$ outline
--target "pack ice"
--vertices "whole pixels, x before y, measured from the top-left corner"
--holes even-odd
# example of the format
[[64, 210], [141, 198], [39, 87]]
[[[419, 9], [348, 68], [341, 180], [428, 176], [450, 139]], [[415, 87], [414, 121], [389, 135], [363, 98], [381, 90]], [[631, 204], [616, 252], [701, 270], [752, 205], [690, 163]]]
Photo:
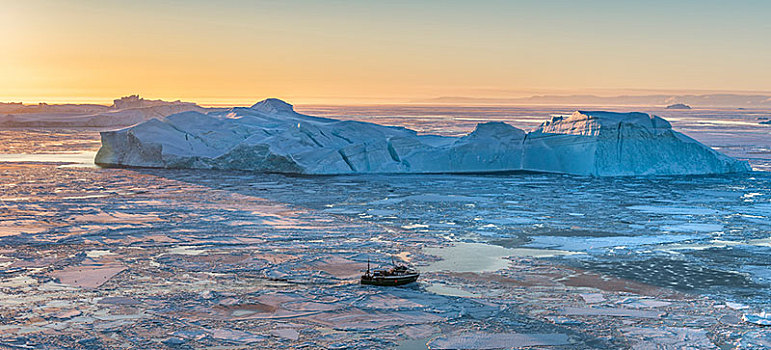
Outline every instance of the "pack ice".
[[749, 164], [724, 155], [672, 129], [670, 123], [659, 117], [642, 113], [623, 113], [578, 111], [567, 117], [554, 117], [529, 133], [502, 122], [479, 123], [474, 131], [462, 137], [423, 135], [409, 129], [356, 121], [347, 121], [316, 117], [296, 113], [292, 105], [277, 99], [267, 99], [248, 108], [240, 107], [206, 113], [190, 111], [150, 120], [125, 129], [101, 133], [102, 146], [96, 156], [96, 163], [103, 166], [174, 168], [228, 169], [300, 174], [410, 173], [447, 173], [528, 171], [600, 176], [693, 174], [709, 174], [750, 171]]

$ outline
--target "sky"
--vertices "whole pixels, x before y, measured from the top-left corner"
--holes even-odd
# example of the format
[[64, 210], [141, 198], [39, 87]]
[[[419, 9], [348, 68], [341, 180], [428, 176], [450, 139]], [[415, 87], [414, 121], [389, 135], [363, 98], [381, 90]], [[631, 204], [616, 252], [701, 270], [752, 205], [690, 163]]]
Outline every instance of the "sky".
[[246, 103], [274, 96], [297, 103], [407, 101], [441, 96], [518, 97], [536, 94], [644, 94], [656, 92], [771, 92], [771, 0], [634, 1], [576, 0], [564, 1], [418, 1], [227, 1], [92, 1], [0, 0], [0, 101], [107, 102], [122, 95], [137, 94], [150, 98], [177, 99], [207, 103]]

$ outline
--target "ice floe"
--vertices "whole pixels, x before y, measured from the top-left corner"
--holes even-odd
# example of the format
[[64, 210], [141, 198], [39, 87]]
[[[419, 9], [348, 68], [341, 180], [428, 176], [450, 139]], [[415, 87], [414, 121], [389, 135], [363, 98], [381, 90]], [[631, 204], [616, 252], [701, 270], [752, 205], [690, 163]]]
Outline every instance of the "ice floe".
[[491, 272], [500, 270], [509, 266], [509, 261], [503, 258], [510, 257], [551, 257], [578, 254], [578, 253], [560, 250], [524, 248], [506, 248], [489, 244], [458, 242], [449, 247], [435, 248], [424, 248], [423, 251], [428, 254], [438, 256], [443, 259], [435, 262], [434, 262], [424, 269], [427, 271], [437, 271], [472, 272]]
[[764, 326], [771, 326], [771, 315], [765, 311], [758, 313], [749, 313], [742, 316], [744, 321]]
[[707, 336], [709, 334], [706, 330], [683, 327], [671, 327], [664, 326], [656, 328], [646, 327], [630, 327], [622, 329], [621, 333], [628, 337], [638, 339], [631, 348], [636, 349], [718, 349]]
[[555, 333], [551, 334], [502, 333], [469, 332], [453, 335], [439, 336], [428, 343], [430, 349], [491, 349], [514, 348], [540, 346], [554, 346], [570, 344], [569, 337], [564, 334]]

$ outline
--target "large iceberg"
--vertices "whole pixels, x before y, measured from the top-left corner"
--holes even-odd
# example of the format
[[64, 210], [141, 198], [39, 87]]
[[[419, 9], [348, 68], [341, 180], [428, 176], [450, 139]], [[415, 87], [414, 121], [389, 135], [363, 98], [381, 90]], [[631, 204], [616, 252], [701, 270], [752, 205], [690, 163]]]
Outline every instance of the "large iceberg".
[[291, 105], [278, 99], [267, 99], [248, 108], [240, 107], [206, 113], [190, 111], [150, 120], [122, 130], [101, 132], [102, 146], [96, 156], [96, 163], [103, 166], [176, 168], [230, 169], [299, 174], [416, 173], [466, 173], [528, 171], [600, 176], [693, 174], [710, 174], [750, 171], [749, 164], [726, 156], [672, 129], [667, 120], [647, 114], [578, 111], [567, 117], [553, 117], [534, 130], [527, 132], [502, 122], [481, 123], [468, 135], [461, 137], [422, 135], [409, 129], [356, 121], [347, 121], [316, 117], [296, 113]]

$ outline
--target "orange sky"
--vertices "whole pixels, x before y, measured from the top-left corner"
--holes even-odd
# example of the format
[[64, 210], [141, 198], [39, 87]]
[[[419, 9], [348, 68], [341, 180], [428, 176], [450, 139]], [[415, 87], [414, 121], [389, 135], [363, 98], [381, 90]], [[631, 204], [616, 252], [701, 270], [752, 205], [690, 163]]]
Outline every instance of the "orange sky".
[[109, 103], [114, 97], [137, 93], [150, 98], [179, 99], [210, 103], [247, 103], [270, 96], [292, 100], [296, 103], [407, 101], [440, 96], [515, 97], [532, 94], [623, 93], [640, 89], [647, 91], [771, 91], [771, 43], [767, 4], [755, 1], [649, 2], [645, 5], [621, 4], [611, 1], [521, 1], [439, 2], [427, 1], [355, 2], [151, 1], [120, 2], [106, 1], [0, 1], [0, 101], [61, 101]]

